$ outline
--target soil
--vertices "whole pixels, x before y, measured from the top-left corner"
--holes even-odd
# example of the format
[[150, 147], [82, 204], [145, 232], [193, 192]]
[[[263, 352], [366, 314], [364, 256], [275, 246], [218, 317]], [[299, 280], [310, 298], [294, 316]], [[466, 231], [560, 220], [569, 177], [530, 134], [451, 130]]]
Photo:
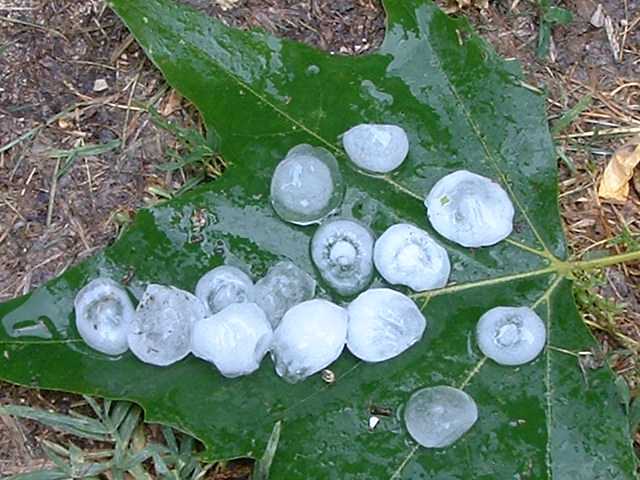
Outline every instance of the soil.
[[[0, 302], [26, 293], [112, 242], [136, 209], [156, 202], [182, 186], [188, 177], [180, 173], [167, 174], [156, 169], [176, 140], [135, 106], [152, 102], [164, 117], [181, 125], [200, 127], [195, 109], [169, 89], [122, 24], [101, 0], [6, 0], [0, 3], [0, 151], [0, 229]], [[540, 11], [535, 3], [499, 0], [485, 5], [464, 0], [465, 9], [452, 14], [465, 15], [502, 56], [519, 58], [524, 66], [530, 86], [549, 91], [549, 115], [552, 122], [587, 94], [594, 97], [589, 107], [557, 138], [557, 145], [570, 162], [561, 161], [561, 205], [570, 244], [576, 255], [593, 255], [606, 248], [622, 251], [624, 243], [607, 243], [625, 228], [636, 236], [640, 230], [640, 200], [634, 188], [627, 202], [621, 205], [601, 203], [596, 194], [596, 183], [611, 153], [640, 131], [640, 0], [568, 0], [563, 6], [575, 14], [570, 25], [554, 27], [550, 56], [544, 60], [535, 56]], [[378, 0], [183, 0], [190, 5], [239, 28], [259, 28], [339, 54], [362, 54], [379, 46], [384, 34], [384, 12]], [[615, 366], [635, 390], [638, 386], [637, 354], [640, 349], [640, 268], [636, 264], [607, 269], [591, 292], [622, 304], [622, 310], [607, 320], [585, 304], [583, 314], [607, 351], [617, 351]], [[0, 476], [29, 471], [48, 464], [40, 443], [44, 438], [64, 443], [69, 439], [35, 423], [2, 416], [0, 420]], [[24, 404], [65, 413], [78, 397], [0, 384], [0, 403]], [[599, 3], [611, 20], [613, 33], [609, 38], [605, 27], [590, 23]], [[247, 465], [218, 469], [215, 478], [247, 478]], [[109, 150], [77, 157], [69, 153], [72, 149], [109, 144]], [[30, 134], [9, 149], [2, 147], [26, 134]], [[605, 129], [614, 129], [616, 134], [601, 134]], [[458, 4], [441, 5], [456, 11]]]

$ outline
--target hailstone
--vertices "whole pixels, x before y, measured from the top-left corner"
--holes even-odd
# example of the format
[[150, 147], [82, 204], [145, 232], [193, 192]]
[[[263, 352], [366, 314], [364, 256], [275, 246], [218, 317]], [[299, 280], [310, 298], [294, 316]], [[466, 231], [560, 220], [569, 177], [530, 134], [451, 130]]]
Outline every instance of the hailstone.
[[413, 439], [423, 446], [429, 448], [441, 448], [449, 446], [456, 441], [474, 425], [478, 417], [478, 411], [475, 401], [466, 393], [459, 389], [447, 386], [438, 386], [420, 389], [410, 397], [405, 408], [404, 415], [406, 427]]
[[290, 150], [285, 158], [277, 165], [271, 181], [271, 202], [276, 213], [285, 221], [300, 225], [308, 225], [319, 221], [338, 208], [344, 193], [344, 186], [336, 158], [324, 148], [301, 144]]
[[132, 303], [126, 292], [119, 284], [108, 278], [98, 278], [93, 280], [80, 290], [74, 301], [76, 324], [79, 334], [90, 347], [96, 350], [109, 355], [120, 355], [128, 350], [127, 336], [133, 322], [135, 311]]
[[267, 319], [265, 313], [254, 303], [236, 303], [230, 305], [215, 315], [200, 320], [195, 323], [192, 334], [192, 352], [196, 356], [214, 364], [225, 377], [233, 378], [243, 375], [247, 375], [258, 369], [263, 358], [271, 345], [273, 333], [271, 325]]
[[380, 362], [399, 355], [421, 339], [426, 328], [426, 319], [412, 300], [400, 292], [384, 288], [366, 290], [361, 294], [348, 306], [349, 322], [347, 345], [348, 349], [357, 357], [368, 362]]
[[219, 312], [229, 305], [237, 303], [253, 302], [255, 297], [254, 286], [253, 282], [247, 274], [238, 268], [233, 266], [224, 265], [215, 268], [204, 275], [198, 282], [195, 289], [195, 294], [209, 309], [214, 314]]
[[344, 347], [347, 335], [348, 315], [345, 309], [326, 300], [315, 299], [296, 305], [287, 312], [275, 332], [271, 352], [278, 374], [290, 383], [295, 383], [325, 368], [339, 357]]
[[354, 220], [346, 219], [333, 219], [320, 226], [312, 238], [311, 247], [311, 256], [323, 279], [341, 295], [351, 295], [361, 292], [370, 282], [373, 276], [373, 236], [369, 229]]
[[377, 270], [389, 283], [394, 284], [406, 285], [416, 291], [424, 291], [444, 287], [447, 283], [451, 268], [447, 251], [432, 239], [427, 232], [409, 224], [396, 224], [387, 229], [380, 238], [376, 241], [374, 251], [374, 259]]
[[405, 159], [409, 150], [409, 142], [406, 132], [401, 127], [394, 125], [372, 124], [361, 124], [350, 129], [343, 136], [343, 146], [349, 157], [355, 165], [367, 171], [378, 173], [387, 173], [399, 167]]
[[150, 284], [145, 291], [141, 300], [137, 307], [134, 324], [128, 336], [129, 347], [136, 357], [146, 363], [161, 366], [166, 366], [174, 363], [186, 357], [190, 353], [192, 325], [206, 316], [206, 309], [203, 303], [196, 297], [188, 292], [173, 287]]
[[265, 276], [256, 283], [255, 290], [256, 303], [263, 309], [274, 328], [278, 325], [285, 312], [295, 305], [315, 297], [316, 281], [307, 273], [290, 261], [281, 261], [271, 267]]
[[479, 347], [483, 354], [500, 364], [512, 366], [528, 363], [537, 357], [543, 349], [546, 343], [546, 327], [538, 315], [531, 309], [527, 307], [496, 307], [484, 313], [477, 324], [476, 333]]
[[499, 184], [485, 177], [464, 170], [460, 170], [445, 176], [437, 182], [428, 195], [425, 201], [429, 219], [436, 231], [446, 238], [465, 247], [478, 247], [494, 245], [509, 236], [513, 229], [514, 207], [508, 195]]

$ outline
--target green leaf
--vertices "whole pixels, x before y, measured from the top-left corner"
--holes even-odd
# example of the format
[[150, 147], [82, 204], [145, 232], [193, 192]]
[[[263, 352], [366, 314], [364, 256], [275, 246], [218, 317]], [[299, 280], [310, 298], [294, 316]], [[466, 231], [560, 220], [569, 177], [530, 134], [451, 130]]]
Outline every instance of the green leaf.
[[[169, 0], [117, 0], [111, 4], [170, 83], [199, 108], [209, 129], [216, 131], [219, 151], [229, 165], [224, 176], [161, 205], [140, 212], [130, 229], [111, 247], [29, 295], [0, 306], [0, 377], [16, 383], [134, 401], [144, 407], [147, 420], [171, 425], [203, 440], [206, 459], [259, 455], [265, 448], [275, 422], [282, 421], [281, 437], [270, 475], [276, 479], [444, 478], [631, 479], [636, 466], [627, 422], [609, 367], [580, 372], [577, 352], [590, 350], [596, 344], [582, 322], [572, 297], [571, 272], [640, 258], [639, 252], [584, 262], [568, 262], [558, 206], [555, 154], [544, 112], [544, 98], [525, 87], [518, 65], [502, 60], [459, 19], [450, 19], [432, 4], [421, 0], [387, 0], [388, 27], [385, 42], [378, 53], [354, 58], [329, 55], [309, 47], [256, 32], [238, 32]], [[278, 378], [268, 358], [257, 373], [238, 379], [224, 379], [212, 367], [192, 357], [164, 369], [143, 364], [129, 354], [114, 359], [91, 350], [79, 338], [74, 325], [73, 297], [85, 283], [99, 274], [118, 279], [133, 271], [130, 289], [138, 296], [146, 281], [168, 284], [191, 290], [203, 272], [232, 258], [249, 264], [256, 279], [279, 259], [286, 256], [313, 274], [308, 250], [313, 228], [288, 225], [276, 217], [269, 204], [269, 182], [275, 166], [291, 147], [304, 142], [327, 148], [337, 156], [348, 188], [340, 213], [363, 220], [379, 235], [394, 222], [412, 222], [433, 233], [450, 252], [454, 271], [449, 287], [412, 296], [428, 318], [429, 328], [421, 342], [397, 358], [376, 365], [359, 362], [346, 351], [331, 367], [338, 380], [329, 386], [317, 375], [293, 386]], [[422, 199], [440, 177], [462, 167], [495, 179], [507, 189], [517, 208], [515, 233], [508, 240], [490, 248], [468, 250], [437, 237], [427, 221]], [[401, 420], [401, 408], [417, 387], [442, 384], [464, 387], [479, 403], [480, 419], [470, 431], [450, 448], [435, 451], [415, 447]], [[480, 315], [496, 305], [531, 305], [548, 324], [548, 346], [536, 361], [517, 368], [502, 367], [481, 357], [474, 343], [473, 330]], [[340, 145], [339, 135], [358, 122], [400, 123], [408, 132], [412, 149], [406, 162], [397, 172], [381, 177], [363, 175], [349, 165]], [[367, 426], [372, 405], [390, 412], [372, 432]], [[346, 302], [322, 286], [322, 294]], [[207, 219], [203, 228], [193, 217]]]
[[569, 24], [573, 20], [573, 16], [570, 10], [559, 7], [552, 6], [545, 10], [544, 15], [544, 20], [552, 24], [556, 24], [565, 25]]
[[592, 101], [591, 95], [584, 95], [573, 107], [568, 110], [557, 120], [553, 123], [551, 131], [552, 135], [557, 135], [569, 126], [591, 105]]

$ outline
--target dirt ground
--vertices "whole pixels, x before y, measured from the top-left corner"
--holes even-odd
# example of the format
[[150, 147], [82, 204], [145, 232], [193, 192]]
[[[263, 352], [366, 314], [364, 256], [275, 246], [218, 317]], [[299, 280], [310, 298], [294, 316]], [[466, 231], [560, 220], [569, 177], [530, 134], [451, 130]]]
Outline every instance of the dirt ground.
[[[136, 105], [152, 102], [166, 118], [185, 126], [199, 126], [196, 111], [171, 91], [132, 39], [125, 27], [101, 0], [0, 0], [0, 302], [26, 293], [113, 241], [136, 209], [156, 202], [183, 186], [190, 173], [162, 173], [156, 168], [175, 141], [171, 134], [159, 128]], [[563, 6], [575, 14], [572, 24], [554, 27], [549, 57], [541, 61], [535, 55], [540, 13], [538, 3], [522, 0], [499, 1], [467, 5], [453, 14], [466, 15], [478, 30], [503, 56], [521, 59], [532, 87], [549, 91], [548, 110], [552, 122], [588, 94], [593, 101], [569, 127], [557, 136], [561, 170], [561, 206], [571, 247], [577, 255], [593, 255], [604, 249], [621, 251], [637, 239], [640, 231], [640, 177], [627, 202], [621, 205], [601, 204], [595, 192], [598, 179], [611, 153], [640, 132], [640, 0], [567, 0]], [[384, 13], [378, 0], [183, 0], [195, 7], [239, 28], [257, 27], [340, 54], [361, 54], [378, 47], [384, 34]], [[579, 279], [578, 290], [585, 318], [607, 351], [614, 353], [615, 366], [636, 393], [640, 382], [637, 363], [640, 346], [640, 265], [627, 265]], [[0, 475], [34, 470], [47, 462], [40, 445], [43, 438], [66, 441], [57, 434], [33, 423], [0, 416]], [[78, 398], [0, 384], [0, 403], [24, 404], [65, 412]], [[245, 466], [219, 473], [216, 478], [246, 478]], [[612, 301], [620, 305], [609, 314], [606, 308]], [[69, 151], [85, 148], [85, 155], [74, 156]], [[591, 18], [600, 7], [605, 17]], [[457, 4], [441, 4], [455, 11]], [[603, 20], [610, 17], [610, 30]]]

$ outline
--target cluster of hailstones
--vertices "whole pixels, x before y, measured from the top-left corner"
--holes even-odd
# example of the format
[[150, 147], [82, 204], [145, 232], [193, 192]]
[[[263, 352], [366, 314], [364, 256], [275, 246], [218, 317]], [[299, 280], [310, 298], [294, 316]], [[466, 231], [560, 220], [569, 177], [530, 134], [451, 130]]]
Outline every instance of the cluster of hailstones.
[[[216, 267], [198, 281], [194, 294], [172, 287], [150, 284], [135, 309], [126, 291], [111, 279], [96, 278], [80, 291], [75, 301], [77, 330], [90, 347], [110, 355], [121, 355], [129, 349], [143, 362], [160, 366], [171, 365], [191, 353], [213, 364], [226, 378], [247, 375], [257, 370], [264, 356], [270, 351], [277, 374], [293, 384], [326, 368], [340, 356], [345, 345], [354, 356], [366, 362], [381, 362], [401, 354], [422, 338], [427, 321], [410, 297], [389, 288], [366, 289], [373, 277], [374, 267], [389, 284], [406, 286], [421, 292], [446, 286], [451, 269], [447, 252], [424, 230], [406, 223], [392, 225], [377, 239], [368, 227], [351, 218], [331, 217], [343, 199], [344, 187], [336, 159], [328, 150], [301, 144], [292, 149], [278, 165], [271, 180], [271, 202], [276, 213], [285, 221], [299, 225], [321, 224], [311, 239], [311, 257], [325, 283], [342, 296], [357, 297], [345, 307], [315, 297], [316, 281], [291, 261], [281, 261], [270, 268], [265, 276], [255, 283], [242, 269], [227, 265]], [[491, 179], [462, 170], [449, 174], [437, 182], [425, 199], [428, 217], [435, 230], [445, 238], [466, 247], [490, 246], [506, 238], [512, 231], [514, 209], [506, 192]], [[476, 422], [478, 412], [474, 400], [464, 391], [446, 385], [420, 389], [409, 399], [404, 415], [409, 433], [423, 446], [437, 448], [452, 444]], [[478, 346], [486, 356], [503, 365], [521, 365], [534, 359], [544, 348], [546, 333], [544, 324], [531, 308], [503, 306], [488, 310], [478, 321], [476, 332]], [[405, 130], [394, 125], [358, 125], [342, 135], [345, 152], [357, 167], [371, 174], [385, 174], [400, 166], [408, 154], [409, 143]]]

